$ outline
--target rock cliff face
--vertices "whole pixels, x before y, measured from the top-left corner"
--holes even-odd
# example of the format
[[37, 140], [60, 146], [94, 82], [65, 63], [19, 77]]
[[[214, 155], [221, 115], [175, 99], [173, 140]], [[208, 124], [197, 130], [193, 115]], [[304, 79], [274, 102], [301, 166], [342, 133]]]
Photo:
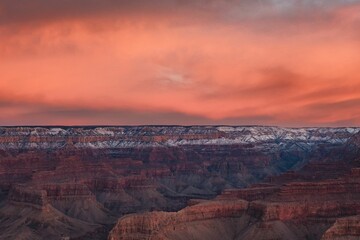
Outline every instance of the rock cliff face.
[[137, 127], [78, 127], [74, 128], [68, 127], [26, 127], [0, 128], [0, 148], [5, 150], [10, 149], [58, 149], [67, 146], [73, 146], [77, 148], [119, 148], [153, 146], [172, 146], [195, 145], [229, 145], [234, 144], [265, 143], [274, 143], [279, 144], [289, 142], [300, 147], [308, 147], [314, 143], [344, 143], [353, 135], [359, 132], [360, 128], [287, 128], [273, 127], [251, 126], [247, 127], [211, 126], [139, 126]]
[[342, 218], [337, 219], [334, 225], [326, 231], [321, 240], [341, 240], [339, 239], [353, 240], [360, 239], [360, 215], [356, 215], [358, 216], [354, 216]]
[[[152, 211], [145, 215], [130, 215], [125, 226], [122, 219], [114, 229], [111, 237], [118, 238], [116, 232], [129, 231], [129, 239], [146, 238], [155, 227], [157, 239], [182, 239], [176, 232], [181, 229], [181, 234], [190, 238], [192, 233], [200, 237], [203, 232], [207, 237], [220, 236], [225, 232], [231, 232], [233, 238], [245, 233], [235, 229], [248, 229], [247, 235], [249, 239], [257, 234], [258, 228], [273, 231], [285, 231], [287, 235], [316, 234], [306, 230], [296, 231], [294, 220], [305, 219], [301, 226], [308, 230], [309, 219], [330, 218], [327, 214], [331, 209], [337, 213], [336, 217], [357, 214], [358, 205], [352, 199], [359, 194], [359, 170], [354, 167], [360, 166], [360, 128], [311, 128], [297, 129], [273, 127], [183, 126], [141, 126], [137, 127], [26, 127], [0, 128], [0, 230], [19, 225], [14, 240], [23, 233], [26, 239], [43, 239], [49, 236], [54, 239], [68, 236], [79, 239], [106, 239], [107, 232], [116, 222], [118, 218], [131, 213]], [[145, 223], [139, 234], [131, 224], [137, 221]], [[324, 232], [334, 221], [327, 220], [318, 224]], [[203, 230], [198, 233], [186, 232], [183, 228], [195, 229], [194, 224]], [[309, 206], [309, 201], [313, 195], [319, 196], [319, 201]], [[10, 231], [0, 232], [0, 239], [12, 236]], [[339, 204], [337, 200], [339, 195], [346, 196], [347, 200]], [[173, 222], [180, 227], [175, 232], [170, 226]], [[153, 216], [160, 219], [153, 222]], [[206, 228], [199, 222], [206, 222]], [[26, 209], [26, 214], [22, 214], [22, 209]], [[253, 230], [248, 230], [249, 223]]]
[[171, 231], [175, 231], [177, 225], [200, 221], [224, 218], [234, 218], [243, 215], [248, 207], [248, 202], [241, 200], [232, 200], [230, 201], [207, 201], [185, 208], [178, 212], [154, 212], [143, 214], [136, 214], [123, 217], [114, 228], [109, 235], [109, 239], [113, 240], [122, 239], [166, 239], [163, 232]]
[[226, 190], [214, 200], [202, 201], [191, 201], [191, 206], [177, 212], [155, 212], [143, 214], [137, 214], [126, 216], [120, 219], [109, 235], [109, 240], [127, 239], [206, 239], [220, 239], [270, 239], [358, 239], [360, 235], [359, 228], [360, 196], [358, 167], [342, 178], [324, 181], [290, 183], [279, 186], [273, 186], [265, 184], [253, 186], [245, 189], [233, 190]]
[[82, 221], [80, 216], [72, 217], [59, 210], [52, 205], [52, 202], [48, 195], [46, 190], [42, 190], [36, 187], [27, 185], [13, 185], [9, 193], [6, 201], [1, 204], [0, 211], [0, 239], [47, 239], [75, 238], [84, 236], [89, 232], [99, 232], [99, 237], [102, 230], [103, 232], [104, 225]]
[[42, 207], [48, 203], [47, 194], [46, 196], [46, 191], [35, 189], [32, 187], [27, 187], [18, 185], [14, 185], [11, 190], [8, 196], [8, 200], [11, 202], [21, 203], [25, 203], [30, 205]]

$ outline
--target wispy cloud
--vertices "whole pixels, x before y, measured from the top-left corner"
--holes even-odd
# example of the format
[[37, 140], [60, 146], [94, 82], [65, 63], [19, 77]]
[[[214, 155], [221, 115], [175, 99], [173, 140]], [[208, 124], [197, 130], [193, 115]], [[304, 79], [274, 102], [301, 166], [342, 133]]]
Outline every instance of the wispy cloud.
[[27, 21], [46, 20], [60, 20], [66, 18], [81, 18], [91, 16], [118, 15], [133, 15], [152, 14], [156, 15], [163, 14], [172, 14], [177, 12], [188, 13], [192, 13], [207, 12], [213, 15], [221, 17], [257, 18], [261, 18], [265, 16], [283, 15], [288, 17], [309, 12], [314, 12], [325, 11], [340, 7], [351, 5], [360, 2], [357, 0], [320, 0], [315, 1], [301, 0], [232, 0], [228, 1], [220, 0], [185, 0], [181, 1], [171, 0], [156, 0], [152, 1], [142, 0], [135, 1], [127, 0], [121, 0], [117, 1], [107, 0], [100, 1], [92, 0], [65, 0], [61, 1], [51, 0], [33, 0], [30, 2], [26, 0], [1, 0], [0, 4], [1, 8], [1, 13], [0, 17], [1, 23], [23, 22]]
[[337, 125], [341, 123], [360, 124], [360, 118], [358, 113], [360, 48], [359, 19], [360, 1], [320, 0], [316, 1], [298, 0], [207, 0], [185, 1], [169, 0], [140, 1], [52, 0], [0, 0], [0, 124], [22, 123], [41, 124], [49, 123], [106, 124], [157, 124], [209, 124], [214, 123], [292, 125]]

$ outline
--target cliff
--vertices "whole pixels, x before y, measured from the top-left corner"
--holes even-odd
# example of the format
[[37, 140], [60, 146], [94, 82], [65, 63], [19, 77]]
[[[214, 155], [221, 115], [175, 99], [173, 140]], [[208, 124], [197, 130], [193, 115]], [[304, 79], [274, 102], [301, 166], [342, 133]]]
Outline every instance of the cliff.
[[[59, 238], [63, 234], [78, 238], [103, 239], [109, 228], [125, 215], [151, 211], [144, 217], [140, 215], [130, 215], [125, 228], [120, 224], [120, 231], [130, 231], [132, 236], [147, 236], [153, 227], [158, 229], [156, 237], [174, 239], [195, 236], [216, 239], [226, 236], [233, 240], [239, 235], [247, 239], [268, 237], [277, 238], [283, 229], [287, 236], [319, 235], [334, 223], [330, 216], [331, 208], [336, 218], [357, 213], [357, 203], [352, 201], [357, 197], [359, 186], [357, 179], [359, 175], [359, 128], [290, 128], [251, 126], [246, 127], [212, 126], [135, 126], [131, 127], [0, 127], [0, 210], [5, 214], [3, 219], [12, 218], [9, 222], [0, 222], [0, 227], [21, 226], [21, 233], [34, 239], [46, 239], [49, 233], [52, 238]], [[145, 223], [139, 234], [131, 225], [137, 221]], [[321, 223], [309, 224], [310, 219], [325, 219]], [[344, 204], [337, 204], [339, 196], [346, 197]], [[10, 232], [5, 230], [1, 237], [11, 238]], [[300, 231], [292, 221], [302, 221]], [[48, 221], [53, 232], [44, 229]], [[310, 230], [312, 225], [319, 227], [320, 231]], [[315, 195], [318, 199], [313, 203], [309, 200]], [[167, 223], [175, 223], [176, 231]], [[30, 215], [21, 213], [25, 208]], [[153, 223], [153, 216], [160, 219]], [[52, 218], [45, 214], [50, 210]], [[38, 215], [47, 217], [38, 219]], [[26, 221], [31, 216], [32, 221]]]
[[199, 221], [221, 218], [240, 217], [248, 207], [248, 202], [241, 200], [236, 200], [234, 201], [207, 201], [185, 208], [177, 213], [161, 212], [151, 212], [144, 214], [137, 214], [126, 216], [120, 219], [109, 235], [109, 239], [113, 240], [122, 239], [162, 239], [158, 236], [167, 228], [174, 229], [174, 226], [184, 223], [189, 223]]
[[334, 225], [326, 231], [321, 240], [342, 240], [344, 239], [349, 240], [353, 240], [360, 239], [360, 216], [359, 215], [355, 216], [337, 219]]
[[358, 168], [354, 168], [346, 175], [338, 179], [310, 182], [302, 182], [286, 183], [281, 185], [257, 184], [245, 189], [226, 190], [214, 200], [193, 200], [189, 202], [189, 207], [177, 212], [155, 212], [131, 215], [121, 218], [111, 232], [108, 239], [114, 240], [119, 239], [205, 239], [216, 239], [220, 237], [224, 239], [322, 239], [356, 239], [359, 235], [360, 192], [358, 187], [360, 182], [358, 175]]

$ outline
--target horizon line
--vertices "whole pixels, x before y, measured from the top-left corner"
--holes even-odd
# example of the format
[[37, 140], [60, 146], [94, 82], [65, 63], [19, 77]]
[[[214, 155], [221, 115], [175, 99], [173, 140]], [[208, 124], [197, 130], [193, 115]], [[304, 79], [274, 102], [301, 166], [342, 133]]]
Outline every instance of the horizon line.
[[223, 124], [196, 124], [192, 125], [184, 124], [185, 125], [177, 124], [138, 124], [130, 125], [126, 124], [122, 125], [104, 125], [102, 124], [98, 125], [94, 124], [74, 125], [48, 125], [0, 125], [0, 128], [22, 128], [20, 127], [29, 128], [57, 128], [55, 127], [62, 128], [86, 128], [109, 127], [129, 127], [127, 128], [134, 127], [272, 127], [296, 129], [303, 128], [334, 128], [332, 129], [341, 128], [360, 128], [360, 126], [301, 126], [293, 127], [289, 126], [271, 125], [265, 125], [257, 124], [251, 125], [245, 124], [247, 125]]

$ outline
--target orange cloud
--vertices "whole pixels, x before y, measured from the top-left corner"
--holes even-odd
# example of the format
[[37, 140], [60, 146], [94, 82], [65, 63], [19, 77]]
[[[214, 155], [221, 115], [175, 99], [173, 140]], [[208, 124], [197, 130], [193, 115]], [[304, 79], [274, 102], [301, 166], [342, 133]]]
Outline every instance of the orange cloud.
[[[153, 4], [118, 1], [115, 5], [105, 0], [99, 7], [93, 3], [85, 6], [68, 0], [56, 8], [42, 0], [37, 0], [26, 8], [11, 1], [1, 1], [0, 26], [0, 90], [8, 96], [0, 98], [0, 124], [107, 124], [167, 124], [267, 124], [288, 126], [311, 125], [360, 125], [360, 117], [358, 112], [360, 93], [360, 56], [359, 33], [355, 30], [359, 23], [357, 11], [360, 5], [355, 2], [327, 1], [317, 5], [296, 4], [291, 1], [259, 1], [257, 6], [253, 1], [210, 1], [205, 6], [196, 1], [186, 1], [182, 4], [157, 0]], [[178, 7], [178, 11], [173, 10], [174, 5]]]

